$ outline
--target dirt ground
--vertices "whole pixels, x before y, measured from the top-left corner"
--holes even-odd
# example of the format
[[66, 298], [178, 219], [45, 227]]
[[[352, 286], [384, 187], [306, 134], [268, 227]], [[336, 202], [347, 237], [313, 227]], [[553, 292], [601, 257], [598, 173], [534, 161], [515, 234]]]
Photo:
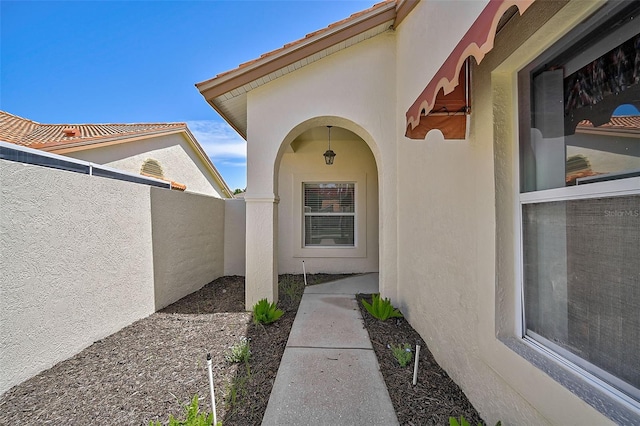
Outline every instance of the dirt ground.
[[[98, 424], [148, 425], [151, 420], [166, 423], [170, 414], [182, 419], [184, 408], [195, 394], [199, 394], [201, 410], [211, 411], [206, 362], [206, 354], [211, 352], [216, 393], [217, 417], [226, 425], [260, 425], [304, 287], [303, 277], [299, 275], [281, 275], [279, 286], [280, 296], [279, 307], [286, 312], [279, 321], [266, 326], [255, 326], [251, 320], [251, 314], [244, 311], [244, 278], [234, 276], [220, 278], [162, 310], [96, 342], [75, 356], [58, 364], [8, 391], [0, 399], [0, 425], [75, 425]], [[401, 425], [448, 424], [448, 416], [462, 414], [475, 425], [480, 420], [462, 392], [435, 362], [426, 348], [422, 348], [419, 386], [411, 387], [412, 367], [400, 368], [386, 345], [392, 343], [415, 342], [419, 337], [406, 321], [380, 323], [364, 311], [363, 316]], [[224, 360], [231, 347], [243, 338], [249, 339], [251, 356], [248, 364], [235, 364]], [[315, 274], [307, 276], [309, 285], [344, 277], [340, 275]]]

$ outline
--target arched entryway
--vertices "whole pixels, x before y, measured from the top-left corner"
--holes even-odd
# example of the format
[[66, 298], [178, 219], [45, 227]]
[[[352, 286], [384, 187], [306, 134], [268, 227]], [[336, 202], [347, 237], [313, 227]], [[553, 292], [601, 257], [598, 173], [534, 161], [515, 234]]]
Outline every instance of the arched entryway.
[[[314, 273], [351, 273], [378, 272], [378, 232], [379, 228], [378, 199], [378, 169], [374, 155], [366, 141], [353, 131], [339, 125], [319, 124], [297, 132], [284, 149], [277, 161], [278, 229], [278, 273], [301, 273], [303, 259], [308, 271]], [[329, 129], [331, 125], [331, 148], [336, 154], [333, 165], [327, 165], [323, 155], [329, 146]], [[326, 120], [331, 124], [340, 120]]]

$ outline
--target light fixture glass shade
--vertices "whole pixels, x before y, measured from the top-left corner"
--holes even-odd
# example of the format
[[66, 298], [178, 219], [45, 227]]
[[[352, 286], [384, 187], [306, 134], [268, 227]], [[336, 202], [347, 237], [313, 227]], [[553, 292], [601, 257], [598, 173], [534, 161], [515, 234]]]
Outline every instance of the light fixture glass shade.
[[329, 125], [327, 126], [328, 130], [328, 149], [324, 154], [325, 161], [326, 165], [332, 165], [334, 161], [334, 158], [336, 155], [332, 149], [331, 151], [331, 128], [334, 127]]
[[334, 158], [336, 155], [333, 150], [328, 149], [324, 154], [325, 161], [326, 165], [332, 165], [334, 161]]

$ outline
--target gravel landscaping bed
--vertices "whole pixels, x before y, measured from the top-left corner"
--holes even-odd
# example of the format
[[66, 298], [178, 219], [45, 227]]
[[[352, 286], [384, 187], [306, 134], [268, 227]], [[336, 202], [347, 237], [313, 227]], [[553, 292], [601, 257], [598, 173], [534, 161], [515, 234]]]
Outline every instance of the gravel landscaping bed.
[[[151, 420], [166, 423], [170, 414], [182, 419], [184, 407], [195, 394], [199, 394], [201, 410], [211, 411], [205, 355], [210, 352], [212, 356], [218, 418], [225, 425], [260, 425], [304, 287], [303, 277], [299, 275], [281, 275], [279, 286], [280, 298], [279, 307], [286, 312], [277, 322], [266, 326], [255, 326], [251, 320], [251, 314], [244, 311], [244, 278], [232, 276], [220, 278], [162, 310], [96, 342], [70, 359], [64, 361], [11, 389], [0, 398], [0, 425], [74, 425], [97, 424], [148, 425]], [[406, 321], [378, 322], [363, 310], [363, 316], [401, 425], [448, 424], [448, 416], [462, 414], [475, 425], [480, 420], [464, 395], [432, 358], [426, 347], [422, 347], [419, 386], [411, 387], [412, 368], [400, 369], [385, 345], [392, 343], [413, 343], [419, 337]], [[231, 346], [240, 342], [241, 338], [249, 339], [251, 356], [248, 364], [235, 364], [224, 360]], [[316, 274], [307, 276], [309, 285], [341, 278], [345, 275]]]

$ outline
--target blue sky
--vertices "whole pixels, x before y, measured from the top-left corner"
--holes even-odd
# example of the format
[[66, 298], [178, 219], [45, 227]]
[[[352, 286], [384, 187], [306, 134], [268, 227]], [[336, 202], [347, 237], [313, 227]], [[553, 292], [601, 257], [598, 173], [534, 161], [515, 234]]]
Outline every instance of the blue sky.
[[373, 5], [375, 1], [60, 1], [14, 1], [0, 0], [0, 109], [42, 123], [70, 123], [186, 122], [232, 189], [246, 187], [246, 144], [205, 101], [193, 84], [211, 78], [307, 34]]

